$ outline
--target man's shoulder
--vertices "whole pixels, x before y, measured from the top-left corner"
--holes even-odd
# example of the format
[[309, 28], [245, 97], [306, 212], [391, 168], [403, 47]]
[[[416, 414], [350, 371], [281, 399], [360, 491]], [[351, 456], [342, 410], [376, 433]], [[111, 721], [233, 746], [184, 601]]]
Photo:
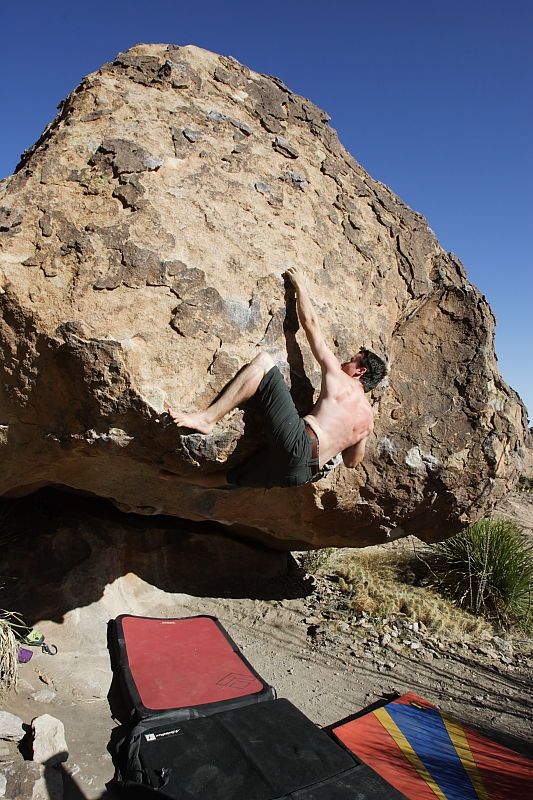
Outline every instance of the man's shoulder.
[[332, 374], [332, 375], [340, 373], [344, 374], [341, 369], [341, 363], [329, 347], [326, 344], [322, 355], [321, 366], [322, 372], [327, 375]]

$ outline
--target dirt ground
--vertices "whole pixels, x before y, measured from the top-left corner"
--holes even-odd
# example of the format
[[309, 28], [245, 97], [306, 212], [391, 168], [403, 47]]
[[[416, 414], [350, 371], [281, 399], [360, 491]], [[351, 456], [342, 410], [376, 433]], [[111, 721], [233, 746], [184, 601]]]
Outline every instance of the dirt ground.
[[[331, 607], [339, 591], [333, 576], [308, 577], [292, 567], [287, 575], [285, 554], [277, 554], [264, 560], [256, 547], [247, 556], [239, 543], [230, 545], [220, 538], [211, 552], [213, 536], [179, 545], [160, 534], [154, 546], [146, 548], [146, 529], [133, 532], [127, 523], [114, 528], [112, 539], [101, 520], [86, 514], [76, 528], [77, 554], [67, 565], [56, 535], [47, 544], [50, 564], [43, 568], [41, 553], [42, 595], [32, 601], [45, 612], [34, 620], [49, 642], [58, 645], [58, 654], [52, 657], [37, 650], [29, 663], [21, 666], [18, 692], [10, 694], [3, 708], [21, 717], [26, 724], [39, 714], [50, 713], [64, 722], [69, 754], [64, 770], [65, 799], [113, 797], [106, 787], [114, 772], [108, 743], [118, 734], [119, 724], [111, 715], [108, 694], [112, 678], [106, 641], [107, 621], [122, 613], [152, 616], [184, 616], [209, 613], [219, 618], [261, 676], [320, 726], [330, 724], [392, 693], [413, 690], [456, 717], [524, 753], [533, 755], [531, 685], [533, 670], [531, 642], [464, 643], [442, 641], [442, 646], [394, 653], [354, 635], [354, 629], [335, 616], [328, 618], [319, 636], [315, 622], [327, 598]], [[229, 575], [216, 590], [195, 578], [188, 583], [185, 553], [189, 559], [195, 546], [204, 554], [203, 570], [220, 567], [221, 551], [240, 560], [241, 576]], [[170, 568], [169, 551], [173, 551], [172, 571], [182, 556], [182, 572], [169, 582], [162, 572], [162, 564]], [[0, 772], [21, 758], [13, 744], [0, 765]], [[525, 513], [531, 515], [531, 498], [519, 495], [510, 499]], [[72, 521], [63, 524], [65, 536], [73, 536]], [[39, 569], [30, 562], [28, 570]]]

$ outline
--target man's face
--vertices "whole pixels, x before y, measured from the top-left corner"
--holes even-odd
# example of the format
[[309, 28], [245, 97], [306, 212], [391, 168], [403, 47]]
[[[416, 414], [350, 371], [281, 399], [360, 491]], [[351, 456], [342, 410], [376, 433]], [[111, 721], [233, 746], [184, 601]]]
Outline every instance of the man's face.
[[362, 366], [361, 362], [363, 357], [362, 353], [357, 353], [347, 362], [341, 363], [341, 368], [345, 373], [351, 377], [355, 378], [359, 378], [366, 372], [366, 368]]

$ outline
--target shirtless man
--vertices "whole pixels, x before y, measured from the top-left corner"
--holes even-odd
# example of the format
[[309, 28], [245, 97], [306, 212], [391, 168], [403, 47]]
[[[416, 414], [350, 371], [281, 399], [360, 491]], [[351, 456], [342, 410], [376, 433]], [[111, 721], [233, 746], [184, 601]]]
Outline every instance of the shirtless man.
[[[321, 368], [322, 376], [320, 395], [310, 413], [300, 418], [286, 385], [272, 358], [266, 353], [261, 353], [245, 366], [218, 399], [206, 411], [185, 413], [169, 410], [169, 414], [178, 426], [192, 429], [209, 435], [217, 421], [256, 394], [263, 409], [270, 445], [238, 467], [224, 472], [201, 474], [186, 481], [207, 487], [236, 486], [296, 486], [316, 480], [328, 472], [326, 465], [340, 453], [345, 467], [354, 468], [363, 461], [367, 439], [373, 428], [373, 414], [365, 393], [376, 386], [385, 375], [385, 363], [375, 354], [363, 349], [342, 365], [326, 344], [301, 271], [292, 266], [286, 273], [296, 291], [298, 317], [314, 356]], [[167, 471], [162, 471], [162, 477], [171, 476]]]

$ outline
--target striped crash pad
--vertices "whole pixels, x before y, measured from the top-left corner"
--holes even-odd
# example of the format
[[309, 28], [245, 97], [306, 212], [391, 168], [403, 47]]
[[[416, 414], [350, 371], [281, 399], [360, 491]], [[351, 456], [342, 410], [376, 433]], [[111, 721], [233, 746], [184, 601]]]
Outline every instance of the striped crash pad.
[[533, 797], [533, 761], [489, 739], [442, 713], [428, 702], [413, 693], [408, 693], [393, 701], [332, 728], [331, 733], [353, 753], [382, 777], [411, 800], [525, 800]]

